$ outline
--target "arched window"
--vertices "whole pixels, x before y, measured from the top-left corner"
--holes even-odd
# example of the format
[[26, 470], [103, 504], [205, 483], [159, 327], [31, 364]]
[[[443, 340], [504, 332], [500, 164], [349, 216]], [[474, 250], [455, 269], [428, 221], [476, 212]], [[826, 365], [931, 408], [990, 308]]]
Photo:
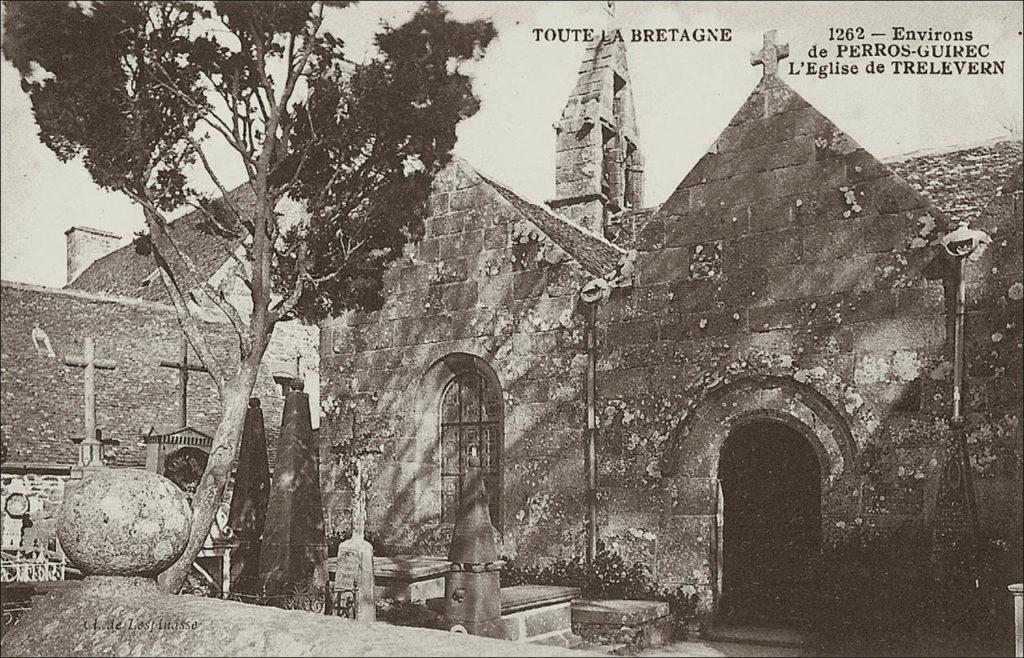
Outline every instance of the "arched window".
[[489, 508], [492, 524], [500, 531], [501, 509], [502, 406], [500, 392], [494, 383], [475, 369], [468, 369], [455, 375], [445, 388], [441, 402], [440, 425], [442, 490], [441, 495], [441, 521], [453, 523], [458, 515], [468, 459], [474, 448], [479, 457], [489, 500]]

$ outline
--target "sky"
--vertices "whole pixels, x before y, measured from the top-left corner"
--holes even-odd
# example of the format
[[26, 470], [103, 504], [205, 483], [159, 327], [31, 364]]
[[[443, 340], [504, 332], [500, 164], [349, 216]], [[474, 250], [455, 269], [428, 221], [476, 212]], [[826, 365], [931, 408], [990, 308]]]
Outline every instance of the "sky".
[[[647, 206], [661, 203], [711, 145], [758, 81], [761, 69], [750, 65], [750, 53], [761, 48], [763, 31], [777, 29], [779, 42], [789, 44], [790, 58], [780, 63], [780, 76], [869, 152], [881, 157], [984, 141], [1020, 131], [1024, 109], [1021, 87], [1024, 71], [1021, 34], [1024, 3], [1012, 2], [617, 2], [611, 19], [600, 0], [576, 2], [446, 2], [455, 19], [491, 19], [499, 33], [482, 60], [469, 66], [481, 111], [459, 126], [456, 154], [528, 198], [544, 202], [554, 191], [554, 128], [573, 85], [586, 43], [536, 40], [535, 28], [604, 28], [612, 19], [625, 36], [645, 169]], [[65, 231], [72, 226], [90, 226], [123, 235], [126, 242], [144, 226], [141, 213], [125, 196], [100, 190], [79, 162], [62, 163], [39, 141], [31, 107], [11, 64], [0, 63], [0, 278], [55, 287], [65, 284]], [[829, 28], [861, 28], [869, 35], [862, 43], [892, 43], [893, 29], [972, 31], [972, 44], [989, 44], [992, 60], [1005, 60], [1005, 74], [992, 76], [859, 74], [820, 77], [790, 74], [786, 64], [809, 61], [807, 51], [815, 45], [833, 48], [840, 42], [829, 42]], [[372, 56], [372, 36], [383, 20], [395, 25], [411, 17], [418, 2], [363, 2], [351, 8], [331, 11], [326, 27], [346, 42], [347, 56], [357, 62]], [[632, 28], [730, 28], [732, 42], [628, 43]], [[214, 152], [214, 164], [226, 167], [228, 183], [241, 183], [240, 173], [229, 152]], [[862, 68], [866, 60], [844, 59]]]

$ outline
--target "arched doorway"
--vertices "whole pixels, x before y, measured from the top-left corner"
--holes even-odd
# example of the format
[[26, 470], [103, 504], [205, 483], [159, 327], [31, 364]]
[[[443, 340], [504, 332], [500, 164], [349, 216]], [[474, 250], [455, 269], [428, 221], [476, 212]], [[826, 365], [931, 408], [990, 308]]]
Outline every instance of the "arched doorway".
[[719, 614], [725, 623], [797, 625], [815, 606], [815, 570], [821, 548], [821, 469], [818, 456], [810, 441], [789, 425], [774, 419], [755, 419], [734, 426], [722, 446], [718, 469], [720, 485], [721, 560]]

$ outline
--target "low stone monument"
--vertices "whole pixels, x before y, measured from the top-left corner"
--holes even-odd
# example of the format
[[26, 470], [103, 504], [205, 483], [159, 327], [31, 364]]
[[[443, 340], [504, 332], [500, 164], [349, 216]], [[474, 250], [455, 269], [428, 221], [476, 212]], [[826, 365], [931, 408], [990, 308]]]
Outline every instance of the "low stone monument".
[[498, 558], [488, 507], [488, 500], [481, 472], [479, 457], [473, 452], [469, 457], [466, 472], [466, 489], [461, 510], [454, 529], [448, 556], [451, 566], [445, 580], [444, 619], [448, 629], [458, 629], [471, 634], [498, 637], [502, 636], [501, 614], [500, 571], [502, 563]]
[[[365, 492], [363, 486], [362, 456], [356, 458], [354, 481], [353, 509], [351, 537], [340, 543], [338, 550], [337, 569], [335, 575], [335, 588], [344, 588], [343, 580], [350, 580], [354, 585], [354, 594], [353, 598], [354, 618], [359, 621], [376, 621], [376, 607], [374, 595], [375, 583], [374, 579], [373, 546], [365, 538], [366, 514]], [[348, 563], [352, 568], [343, 568]]]
[[136, 655], [159, 656], [329, 656], [404, 655], [435, 656], [580, 655], [547, 647], [531, 647], [425, 629], [398, 627], [378, 623], [362, 624], [334, 617], [185, 595], [169, 595], [158, 590], [155, 575], [182, 555], [188, 538], [191, 515], [185, 495], [169, 480], [152, 472], [124, 469], [89, 472], [66, 500], [58, 520], [58, 533], [72, 563], [86, 575], [79, 588], [59, 590], [34, 603], [32, 609], [0, 639], [0, 656], [81, 656]]

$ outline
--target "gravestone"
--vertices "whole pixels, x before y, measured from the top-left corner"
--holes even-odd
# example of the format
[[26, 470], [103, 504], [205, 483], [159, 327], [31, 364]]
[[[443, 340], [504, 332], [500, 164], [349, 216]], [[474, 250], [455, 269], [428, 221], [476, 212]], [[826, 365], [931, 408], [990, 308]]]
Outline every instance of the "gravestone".
[[99, 438], [99, 431], [96, 426], [96, 369], [114, 370], [117, 366], [112, 360], [96, 358], [94, 342], [91, 337], [84, 337], [83, 342], [83, 357], [70, 356], [63, 358], [63, 363], [68, 366], [84, 368], [84, 419], [85, 433], [79, 445], [79, 455], [78, 462], [72, 469], [72, 479], [82, 478], [86, 469], [103, 468], [103, 445]]
[[344, 586], [344, 581], [351, 581], [355, 583], [353, 599], [354, 618], [359, 621], [375, 622], [376, 618], [373, 547], [365, 538], [366, 508], [363, 481], [363, 455], [356, 458], [356, 470], [354, 481], [353, 511], [351, 537], [340, 543], [338, 550], [337, 569], [335, 575], [335, 587]]
[[260, 550], [260, 543], [264, 528], [270, 491], [270, 476], [263, 414], [259, 398], [251, 398], [245, 419], [231, 503], [228, 525], [233, 529], [239, 544], [234, 556], [235, 568], [233, 590], [238, 593], [251, 595], [258, 594], [258, 573]]
[[179, 360], [163, 360], [159, 362], [160, 367], [173, 368], [179, 372], [179, 427], [188, 427], [188, 390], [189, 372], [200, 372], [209, 373], [208, 369], [201, 365], [197, 365], [189, 362], [189, 343], [187, 338], [183, 333], [181, 343]]
[[311, 428], [308, 396], [302, 392], [302, 382], [296, 379], [286, 397], [272, 484], [260, 552], [259, 580], [261, 593], [272, 601], [287, 605], [296, 600], [305, 599], [312, 605], [317, 601], [325, 601], [328, 576], [323, 510], [319, 481], [318, 447]]

